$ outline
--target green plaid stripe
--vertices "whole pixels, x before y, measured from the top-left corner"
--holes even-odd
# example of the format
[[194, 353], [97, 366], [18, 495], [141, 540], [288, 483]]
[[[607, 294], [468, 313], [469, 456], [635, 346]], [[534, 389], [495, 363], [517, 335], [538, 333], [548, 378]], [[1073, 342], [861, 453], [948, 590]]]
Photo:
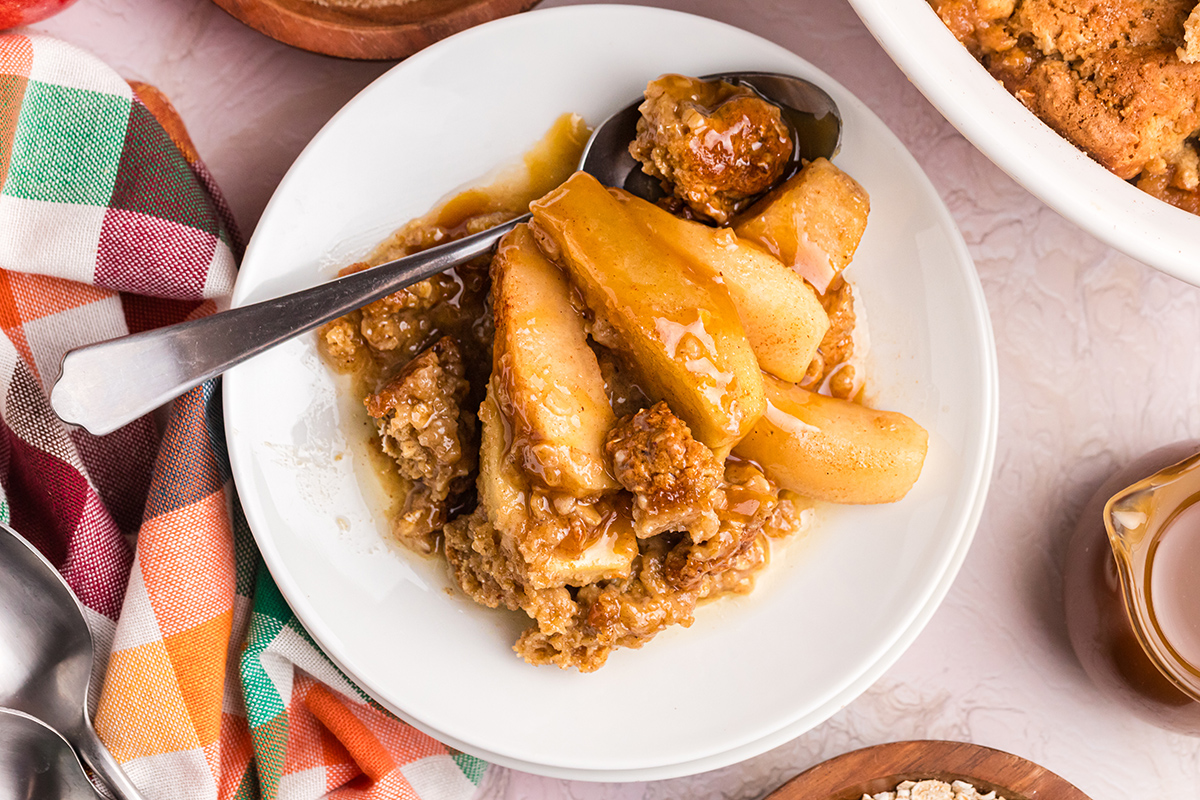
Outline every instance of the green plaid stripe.
[[279, 785], [284, 772], [288, 742], [289, 728], [288, 714], [284, 713], [264, 724], [252, 730], [261, 797], [267, 800], [273, 800], [278, 797]]
[[467, 779], [474, 785], [478, 786], [482, 780], [490, 764], [483, 760], [465, 753], [458, 752], [451, 757]]
[[8, 177], [3, 189], [4, 195], [39, 201], [105, 206], [111, 197], [119, 166], [131, 104], [128, 98], [33, 81], [28, 81], [14, 138]]
[[233, 797], [232, 800], [258, 800], [259, 796], [259, 788], [258, 777], [255, 762], [251, 760]]
[[253, 612], [240, 664], [240, 672], [247, 713], [255, 754], [261, 797], [270, 800], [277, 797], [279, 785], [284, 771], [289, 735], [289, 721], [287, 704], [262, 663], [263, 656], [293, 615], [262, 561], [254, 551], [251, 563], [256, 567], [257, 578], [255, 587]]
[[[245, 647], [241, 657], [240, 670], [249, 724], [253, 732], [258, 728], [266, 725], [280, 715], [286, 715], [286, 704], [262, 663], [262, 657], [292, 615], [265, 567], [259, 562], [253, 610]], [[254, 732], [256, 742], [259, 735]]]
[[139, 102], [133, 102], [128, 121], [128, 132], [109, 206], [183, 224], [215, 235], [219, 233], [216, 214], [182, 154], [147, 108]]

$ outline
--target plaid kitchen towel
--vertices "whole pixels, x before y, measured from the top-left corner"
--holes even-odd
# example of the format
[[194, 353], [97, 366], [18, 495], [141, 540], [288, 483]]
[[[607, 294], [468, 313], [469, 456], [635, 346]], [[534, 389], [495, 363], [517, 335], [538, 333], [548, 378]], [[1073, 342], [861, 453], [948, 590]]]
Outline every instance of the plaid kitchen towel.
[[161, 438], [149, 415], [103, 438], [66, 428], [54, 417], [46, 397], [63, 352], [78, 345], [209, 313], [232, 286], [240, 241], [229, 212], [172, 107], [152, 86], [125, 83], [111, 69], [84, 52], [43, 35], [0, 34], [0, 484], [0, 515], [55, 563], [83, 603], [99, 652], [92, 710], [101, 738], [148, 798], [227, 800], [231, 798], [410, 798], [462, 800], [473, 795], [487, 764], [447, 748], [379, 709], [323, 655], [292, 614], [262, 563], [237, 501], [227, 461], [217, 381], [196, 388], [175, 403]]

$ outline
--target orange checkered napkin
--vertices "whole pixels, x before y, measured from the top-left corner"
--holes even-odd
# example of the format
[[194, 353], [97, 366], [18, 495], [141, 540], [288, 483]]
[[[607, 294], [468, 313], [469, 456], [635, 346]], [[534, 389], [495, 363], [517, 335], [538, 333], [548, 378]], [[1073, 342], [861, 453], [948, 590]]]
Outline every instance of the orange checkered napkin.
[[98, 645], [94, 720], [101, 738], [148, 798], [178, 800], [361, 798], [464, 800], [474, 794], [487, 763], [443, 746], [380, 709], [327, 659], [292, 614], [262, 563], [239, 506], [227, 462], [218, 382], [199, 386], [175, 403], [161, 439], [150, 416], [102, 438], [66, 428], [53, 415], [46, 396], [63, 353], [72, 347], [208, 313], [231, 286], [239, 239], [229, 212], [170, 105], [153, 87], [128, 84], [90, 55], [46, 36], [0, 34], [0, 488], [0, 517], [29, 539], [62, 573], [81, 601]]
[[466, 798], [473, 794], [487, 763], [447, 748], [381, 710], [326, 658], [292, 614], [260, 559], [233, 492], [224, 451], [221, 407], [215, 382], [196, 389], [177, 401], [156, 463], [135, 556], [96, 717], [97, 731], [137, 784], [164, 787], [163, 798], [314, 798], [323, 796], [367, 798]]

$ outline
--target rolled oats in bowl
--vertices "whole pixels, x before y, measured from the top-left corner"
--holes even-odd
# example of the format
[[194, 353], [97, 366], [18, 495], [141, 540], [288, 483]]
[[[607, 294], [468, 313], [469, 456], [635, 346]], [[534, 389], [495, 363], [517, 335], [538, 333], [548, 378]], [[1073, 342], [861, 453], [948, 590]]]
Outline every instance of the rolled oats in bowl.
[[963, 781], [956, 781], [949, 783], [937, 780], [924, 780], [919, 782], [905, 781], [897, 785], [895, 790], [872, 795], [864, 794], [861, 800], [1006, 800], [993, 790], [985, 794], [980, 792], [972, 785]]

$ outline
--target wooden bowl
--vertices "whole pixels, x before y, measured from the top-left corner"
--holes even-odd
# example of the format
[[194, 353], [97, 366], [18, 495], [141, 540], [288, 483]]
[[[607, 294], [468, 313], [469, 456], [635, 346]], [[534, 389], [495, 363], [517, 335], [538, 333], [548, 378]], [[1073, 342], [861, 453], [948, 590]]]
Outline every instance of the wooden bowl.
[[274, 39], [299, 48], [326, 55], [360, 60], [390, 60], [404, 58], [441, 39], [472, 26], [532, 8], [540, 0], [399, 0], [394, 5], [362, 9], [322, 5], [310, 0], [214, 0], [220, 7], [245, 24]]
[[934, 779], [950, 783], [957, 780], [967, 781], [982, 793], [994, 790], [1006, 800], [1091, 800], [1084, 793], [1059, 776], [1036, 764], [1011, 754], [978, 745], [945, 741], [907, 741], [880, 745], [851, 752], [824, 762], [800, 774], [768, 796], [768, 800], [860, 800], [863, 795], [891, 791], [901, 782]]

